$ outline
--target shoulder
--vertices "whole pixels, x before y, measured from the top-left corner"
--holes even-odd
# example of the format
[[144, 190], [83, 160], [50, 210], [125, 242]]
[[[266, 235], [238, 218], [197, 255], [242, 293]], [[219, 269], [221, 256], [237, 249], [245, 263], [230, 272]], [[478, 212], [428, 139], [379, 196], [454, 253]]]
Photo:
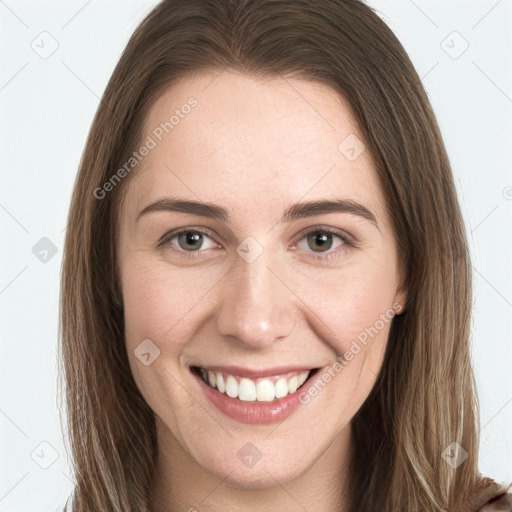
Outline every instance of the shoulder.
[[497, 496], [488, 502], [479, 512], [512, 512], [512, 492], [510, 488], [508, 493], [503, 493]]

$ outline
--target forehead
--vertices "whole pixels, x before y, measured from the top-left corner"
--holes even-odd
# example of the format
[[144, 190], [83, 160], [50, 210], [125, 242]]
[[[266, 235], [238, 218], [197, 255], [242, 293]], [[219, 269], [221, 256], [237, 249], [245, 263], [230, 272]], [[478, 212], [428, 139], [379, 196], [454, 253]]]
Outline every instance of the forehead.
[[156, 200], [171, 194], [202, 201], [219, 203], [235, 213], [246, 213], [255, 216], [280, 215], [285, 207], [302, 199], [310, 201], [336, 197], [344, 197], [364, 201], [379, 214], [383, 214], [383, 201], [371, 155], [364, 148], [363, 138], [347, 101], [327, 85], [295, 78], [262, 79], [227, 71], [218, 74], [206, 73], [185, 77], [167, 89], [151, 107], [145, 122], [144, 140], [151, 140], [152, 148], [139, 164], [127, 191], [128, 203], [139, 211], [149, 200]]

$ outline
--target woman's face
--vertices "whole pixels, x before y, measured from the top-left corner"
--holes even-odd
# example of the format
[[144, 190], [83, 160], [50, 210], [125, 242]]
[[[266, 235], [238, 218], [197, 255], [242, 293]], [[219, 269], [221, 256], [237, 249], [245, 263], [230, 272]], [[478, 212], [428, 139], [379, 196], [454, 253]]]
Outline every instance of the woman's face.
[[329, 447], [349, 443], [349, 423], [372, 389], [381, 365], [393, 315], [405, 305], [395, 241], [374, 166], [347, 102], [325, 85], [297, 79], [256, 79], [226, 71], [218, 75], [204, 73], [183, 79], [165, 92], [152, 107], [146, 120], [143, 144], [122, 206], [120, 220], [119, 257], [127, 349], [134, 380], [156, 417], [160, 455], [197, 468], [242, 488], [259, 488], [297, 478], [325, 456]]

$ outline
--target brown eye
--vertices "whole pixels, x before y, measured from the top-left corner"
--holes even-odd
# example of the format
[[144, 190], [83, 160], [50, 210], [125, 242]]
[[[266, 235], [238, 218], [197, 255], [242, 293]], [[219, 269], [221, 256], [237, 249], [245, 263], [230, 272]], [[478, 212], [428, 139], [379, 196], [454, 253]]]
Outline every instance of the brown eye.
[[307, 236], [308, 247], [316, 252], [322, 252], [328, 250], [332, 247], [333, 243], [333, 235], [334, 234], [322, 231], [317, 231], [309, 234]]
[[169, 232], [161, 238], [158, 245], [161, 247], [169, 246], [173, 250], [183, 254], [189, 253], [190, 254], [196, 253], [200, 254], [210, 249], [218, 248], [219, 247], [207, 233], [197, 229], [185, 228]]
[[201, 233], [194, 231], [186, 231], [188, 232], [183, 232], [177, 235], [178, 244], [182, 249], [187, 251], [190, 250], [194, 251], [200, 249], [203, 242], [203, 236]]
[[320, 226], [317, 226], [308, 230], [297, 237], [293, 243], [302, 251], [307, 253], [320, 261], [325, 261], [334, 258], [341, 257], [344, 253], [351, 248], [357, 247], [357, 244], [351, 236], [342, 231], [336, 230], [332, 228]]

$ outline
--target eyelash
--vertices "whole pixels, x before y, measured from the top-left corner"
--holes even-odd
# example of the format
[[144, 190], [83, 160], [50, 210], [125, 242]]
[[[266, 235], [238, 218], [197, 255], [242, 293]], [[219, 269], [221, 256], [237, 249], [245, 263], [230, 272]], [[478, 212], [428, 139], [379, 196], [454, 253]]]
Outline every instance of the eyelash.
[[[328, 227], [317, 226], [308, 229], [293, 239], [292, 244], [293, 247], [304, 238], [313, 233], [325, 233], [333, 235], [337, 237], [343, 242], [341, 247], [334, 251], [316, 254], [312, 251], [311, 255], [315, 259], [326, 261], [339, 257], [341, 252], [350, 247], [356, 247], [356, 243], [350, 238], [339, 231]], [[170, 232], [162, 236], [158, 243], [158, 247], [169, 245], [173, 250], [188, 259], [194, 259], [201, 256], [204, 250], [188, 251], [174, 248], [171, 244], [172, 240], [181, 234], [190, 232], [205, 235], [215, 243], [212, 236], [208, 232], [201, 229], [194, 228], [193, 226], [187, 226]]]

